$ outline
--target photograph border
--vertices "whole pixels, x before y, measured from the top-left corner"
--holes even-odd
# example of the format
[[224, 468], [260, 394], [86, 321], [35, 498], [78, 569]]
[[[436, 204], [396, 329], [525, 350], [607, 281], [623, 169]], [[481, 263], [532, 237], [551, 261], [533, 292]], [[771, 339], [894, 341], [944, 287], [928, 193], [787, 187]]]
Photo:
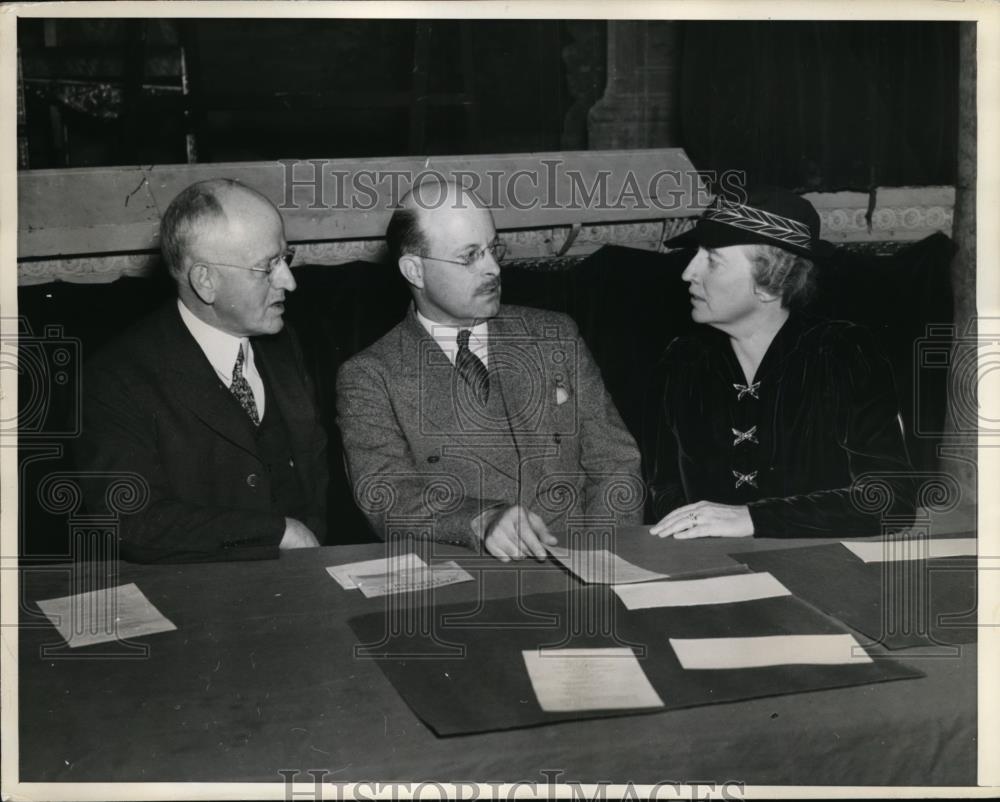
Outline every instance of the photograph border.
[[[579, 18], [592, 19], [940, 20], [977, 22], [978, 71], [977, 76], [977, 298], [978, 318], [1000, 320], [1000, 226], [996, 226], [1000, 195], [1000, 3], [976, 0], [962, 2], [847, 0], [772, 0], [764, 2], [661, 0], [657, 2], [495, 2], [205, 2], [125, 2], [11, 4], [0, 7], [0, 231], [0, 262], [9, 266], [0, 273], [0, 318], [7, 330], [17, 321], [17, 159], [15, 106], [17, 19], [44, 17], [290, 17], [457, 18], [484, 19], [512, 16], [533, 19]], [[0, 769], [3, 799], [284, 799], [287, 791], [280, 783], [20, 783], [18, 776], [18, 618], [20, 591], [18, 564], [18, 465], [16, 444], [4, 441], [0, 450], [0, 507], [2, 514], [0, 545], [0, 712], [2, 727]], [[978, 788], [902, 787], [748, 786], [743, 791], [744, 798], [869, 797], [918, 798], [922, 796], [990, 797], [1000, 785], [1000, 668], [1000, 585], [988, 562], [1000, 559], [1000, 500], [994, 490], [1000, 479], [999, 444], [979, 433], [978, 539], [979, 545]], [[1000, 420], [1000, 395], [996, 375], [979, 375], [980, 420]], [[0, 420], [17, 420], [17, 369], [0, 369]], [[379, 791], [368, 783], [349, 783], [347, 788], [328, 787], [330, 800]], [[482, 786], [485, 793], [534, 797], [525, 783]], [[296, 799], [311, 798], [312, 783], [295, 783]], [[628, 791], [628, 785], [606, 787], [608, 799]], [[553, 789], [540, 781], [535, 790], [541, 797]], [[599, 788], [585, 785], [579, 787], [591, 799]], [[16, 339], [17, 331], [3, 330], [2, 337]], [[569, 795], [570, 785], [558, 785], [557, 791]], [[401, 791], [398, 783], [386, 784], [386, 790]], [[699, 792], [691, 786], [688, 797]]]

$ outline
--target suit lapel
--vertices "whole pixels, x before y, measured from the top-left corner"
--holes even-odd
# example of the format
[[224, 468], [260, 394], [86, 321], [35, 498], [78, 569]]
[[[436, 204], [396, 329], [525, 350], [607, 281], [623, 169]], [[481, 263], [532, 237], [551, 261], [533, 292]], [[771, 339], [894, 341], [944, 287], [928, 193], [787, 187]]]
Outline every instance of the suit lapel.
[[314, 404], [299, 374], [293, 357], [278, 339], [283, 335], [251, 338], [257, 365], [266, 386], [266, 405], [274, 404], [284, 421], [292, 452], [295, 456], [297, 472], [304, 487], [310, 487], [314, 478], [309, 475], [309, 461], [302, 456], [309, 453], [311, 444], [307, 441], [313, 428], [312, 423]]
[[551, 426], [549, 419], [550, 381], [537, 332], [529, 331], [523, 319], [502, 308], [500, 314], [490, 322], [489, 337], [489, 355], [491, 387], [499, 391], [510, 428], [510, 433], [515, 449], [515, 469], [519, 474], [521, 483], [533, 488], [541, 478], [538, 473], [543, 463], [542, 458], [550, 456], [559, 449], [550, 439]]
[[488, 433], [488, 430], [477, 431], [460, 422], [456, 407], [453, 383], [456, 379], [454, 368], [447, 356], [419, 321], [412, 307], [399, 328], [401, 364], [399, 387], [401, 402], [413, 406], [422, 435], [446, 438], [463, 452], [475, 452], [475, 457], [512, 480], [517, 480], [516, 457], [512, 460], [504, 459], [510, 449], [497, 448], [495, 444], [477, 443], [477, 439]]
[[169, 378], [164, 384], [171, 389], [177, 401], [188, 407], [190, 411], [220, 436], [256, 456], [252, 423], [217, 375], [194, 338], [184, 324], [176, 307], [176, 301], [171, 301], [164, 310], [160, 327], [163, 355], [156, 369]]
[[447, 356], [419, 322], [411, 308], [400, 328], [401, 383], [402, 397], [405, 403], [416, 405], [415, 411], [421, 421], [421, 430], [432, 435], [454, 435], [459, 426], [452, 395], [453, 367]]
[[535, 350], [537, 346], [527, 335], [523, 322], [516, 318], [508, 317], [502, 307], [500, 314], [489, 322], [489, 367], [491, 387], [500, 394], [513, 437], [517, 442], [517, 432], [526, 432], [532, 430], [532, 412], [536, 412], [540, 393], [544, 393], [544, 376], [540, 370]]

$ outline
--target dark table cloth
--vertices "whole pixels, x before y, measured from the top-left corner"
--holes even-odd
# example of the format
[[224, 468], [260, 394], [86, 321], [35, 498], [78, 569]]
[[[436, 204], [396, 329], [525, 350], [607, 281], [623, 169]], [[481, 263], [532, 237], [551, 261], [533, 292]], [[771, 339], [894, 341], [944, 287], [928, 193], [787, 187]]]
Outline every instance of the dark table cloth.
[[[976, 780], [976, 648], [964, 645], [956, 656], [921, 658], [919, 648], [897, 653], [926, 677], [601, 720], [578, 721], [478, 735], [438, 738], [421, 723], [372, 661], [358, 658], [348, 618], [389, 609], [387, 599], [365, 599], [359, 591], [343, 591], [324, 567], [381, 555], [385, 546], [370, 544], [297, 551], [260, 563], [145, 566], [121, 564], [113, 583], [135, 582], [178, 630], [141, 638], [149, 654], [87, 660], [86, 649], [42, 654], [44, 645], [59, 647], [59, 637], [32, 602], [69, 594], [73, 573], [54, 565], [22, 570], [23, 628], [19, 631], [20, 776], [23, 781], [81, 782], [134, 781], [283, 781], [280, 770], [295, 770], [309, 783], [308, 769], [328, 769], [330, 781], [418, 780], [545, 781], [544, 771], [559, 772], [562, 780], [647, 783], [707, 780], [761, 784], [964, 785]], [[504, 566], [453, 547], [436, 546], [426, 559], [456, 558], [477, 581], [439, 589], [431, 600], [442, 605], [578, 588], [580, 584], [553, 562]], [[638, 528], [620, 532], [613, 547], [623, 558], [668, 573], [679, 552], [701, 554], [710, 562], [729, 552], [813, 544], [818, 541], [659, 541]], [[82, 573], [75, 579], [90, 588], [91, 576]]]

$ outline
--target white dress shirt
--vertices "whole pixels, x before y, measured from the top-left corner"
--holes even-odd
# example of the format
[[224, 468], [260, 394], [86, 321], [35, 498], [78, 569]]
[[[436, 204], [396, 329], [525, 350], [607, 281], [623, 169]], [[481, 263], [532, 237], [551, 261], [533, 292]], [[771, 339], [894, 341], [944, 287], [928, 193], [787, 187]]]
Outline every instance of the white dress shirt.
[[[442, 349], [452, 364], [456, 361], [458, 348], [457, 341], [458, 333], [468, 327], [456, 327], [431, 321], [416, 310], [416, 317]], [[469, 349], [488, 369], [488, 326], [486, 321], [478, 324], [470, 329]]]
[[246, 379], [253, 393], [259, 419], [263, 419], [265, 407], [265, 397], [263, 381], [255, 364], [254, 353], [248, 338], [239, 338], [212, 326], [197, 317], [178, 299], [178, 308], [182, 320], [200, 347], [219, 378], [228, 389], [232, 385], [232, 374], [240, 347], [244, 352], [243, 375]]

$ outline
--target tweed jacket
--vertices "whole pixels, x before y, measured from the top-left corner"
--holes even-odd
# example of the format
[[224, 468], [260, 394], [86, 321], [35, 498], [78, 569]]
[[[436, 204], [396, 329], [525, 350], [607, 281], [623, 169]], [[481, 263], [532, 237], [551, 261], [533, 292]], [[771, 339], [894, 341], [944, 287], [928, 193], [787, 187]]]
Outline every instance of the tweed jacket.
[[414, 309], [384, 337], [340, 366], [337, 383], [338, 420], [356, 500], [378, 536], [406, 534], [477, 547], [481, 539], [472, 522], [490, 508], [520, 504], [543, 516], [553, 533], [575, 524], [639, 523], [643, 499], [639, 452], [606, 391], [598, 369], [571, 319], [564, 314], [524, 307], [504, 306], [488, 323], [489, 404], [484, 408], [476, 400], [445, 354], [416, 318]]

